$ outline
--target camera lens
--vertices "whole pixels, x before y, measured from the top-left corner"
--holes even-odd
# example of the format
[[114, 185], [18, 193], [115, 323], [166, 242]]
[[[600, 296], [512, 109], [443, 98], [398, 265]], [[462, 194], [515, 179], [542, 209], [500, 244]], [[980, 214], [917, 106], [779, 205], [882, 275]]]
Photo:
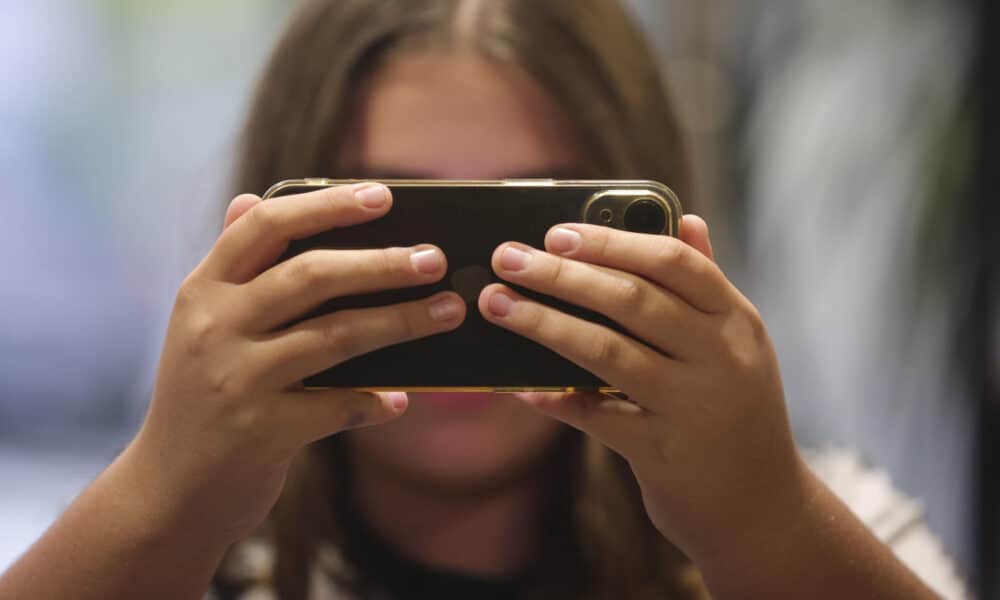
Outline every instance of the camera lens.
[[624, 222], [628, 231], [640, 233], [659, 234], [665, 230], [667, 217], [666, 212], [660, 204], [653, 200], [646, 198], [635, 201], [629, 205], [624, 216]]
[[600, 219], [603, 223], [607, 224], [613, 222], [614, 214], [612, 210], [608, 208], [605, 208], [600, 211], [599, 216], [600, 214]]

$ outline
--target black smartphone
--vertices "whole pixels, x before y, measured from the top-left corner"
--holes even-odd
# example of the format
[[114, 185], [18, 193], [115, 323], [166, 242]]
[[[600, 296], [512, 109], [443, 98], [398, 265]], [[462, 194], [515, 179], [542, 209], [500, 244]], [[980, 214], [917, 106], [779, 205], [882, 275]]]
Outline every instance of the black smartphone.
[[[359, 249], [434, 244], [442, 249], [448, 260], [448, 274], [437, 284], [331, 299], [304, 319], [338, 310], [386, 305], [424, 298], [440, 291], [454, 290], [468, 302], [467, 319], [453, 331], [381, 349], [343, 362], [304, 381], [306, 387], [334, 387], [373, 391], [562, 391], [583, 390], [618, 391], [601, 379], [536, 342], [486, 322], [476, 307], [479, 293], [490, 282], [501, 281], [491, 269], [491, 254], [501, 242], [518, 241], [542, 249], [546, 232], [558, 223], [583, 222], [637, 232], [677, 236], [682, 209], [676, 195], [664, 184], [652, 181], [576, 181], [548, 180], [454, 181], [432, 180], [377, 180], [391, 188], [394, 206], [386, 216], [361, 225], [332, 230], [291, 244], [283, 260], [312, 248]], [[352, 180], [304, 179], [279, 182], [266, 192], [264, 200], [357, 182]], [[621, 327], [601, 314], [505, 282], [518, 292], [563, 311], [622, 331]]]

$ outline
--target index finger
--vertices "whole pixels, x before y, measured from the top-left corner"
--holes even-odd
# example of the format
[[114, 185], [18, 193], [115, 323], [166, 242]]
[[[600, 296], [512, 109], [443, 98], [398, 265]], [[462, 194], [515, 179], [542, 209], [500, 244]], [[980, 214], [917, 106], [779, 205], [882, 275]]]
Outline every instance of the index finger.
[[733, 302], [735, 289], [715, 263], [696, 249], [679, 239], [662, 235], [633, 233], [606, 227], [584, 224], [566, 224], [555, 227], [548, 232], [545, 241], [546, 249], [554, 254], [639, 275], [670, 291], [700, 311], [707, 313], [723, 313]]
[[330, 229], [355, 225], [383, 216], [390, 209], [392, 201], [389, 189], [385, 185], [374, 183], [362, 183], [330, 187], [306, 193], [281, 197], [259, 202], [224, 230], [200, 267], [202, 273], [215, 280], [241, 283], [249, 280], [273, 264], [287, 248], [291, 241], [308, 237]]

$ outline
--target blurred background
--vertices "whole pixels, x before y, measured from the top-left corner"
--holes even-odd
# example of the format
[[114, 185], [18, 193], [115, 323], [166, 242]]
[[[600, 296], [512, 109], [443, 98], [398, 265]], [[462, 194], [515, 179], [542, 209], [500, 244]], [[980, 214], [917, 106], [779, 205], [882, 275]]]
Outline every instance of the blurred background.
[[[777, 347], [796, 435], [803, 446], [852, 448], [870, 465], [884, 468], [896, 486], [922, 503], [931, 527], [982, 597], [993, 597], [997, 520], [994, 462], [1000, 349], [995, 205], [987, 69], [994, 44], [984, 34], [996, 10], [985, 0], [740, 0], [628, 0], [659, 51], [694, 152], [698, 199], [711, 224], [721, 264], [761, 310]], [[0, 570], [9, 564], [130, 439], [143, 416], [176, 286], [212, 243], [226, 202], [230, 159], [255, 78], [295, 1], [131, 2], [116, 0], [0, 0], [0, 249], [7, 258], [0, 267]]]

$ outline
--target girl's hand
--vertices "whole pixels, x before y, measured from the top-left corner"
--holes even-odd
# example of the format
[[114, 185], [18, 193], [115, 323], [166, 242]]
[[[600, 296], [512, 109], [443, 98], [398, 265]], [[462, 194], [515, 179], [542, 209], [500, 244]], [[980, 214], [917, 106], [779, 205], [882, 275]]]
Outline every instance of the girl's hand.
[[696, 560], [713, 556], [735, 540], [752, 539], [770, 514], [784, 509], [806, 476], [789, 427], [777, 362], [762, 320], [753, 306], [727, 279], [713, 261], [706, 224], [698, 217], [686, 216], [679, 239], [580, 224], [562, 225], [547, 232], [545, 252], [511, 242], [498, 247], [493, 257], [493, 268], [505, 280], [594, 310], [616, 321], [636, 339], [524, 298], [506, 286], [497, 283], [482, 291], [478, 307], [488, 320], [541, 343], [628, 394], [629, 402], [596, 393], [520, 395], [542, 412], [589, 433], [627, 459], [641, 487], [648, 514], [661, 532]]
[[408, 406], [405, 393], [378, 395], [339, 390], [305, 391], [299, 383], [306, 377], [348, 359], [388, 345], [451, 330], [464, 320], [464, 302], [454, 293], [443, 293], [425, 300], [391, 306], [339, 312], [287, 325], [331, 297], [433, 283], [446, 273], [445, 256], [432, 246], [370, 250], [311, 250], [275, 265], [291, 241], [332, 229], [366, 222], [386, 214], [392, 204], [389, 190], [383, 185], [360, 184], [333, 188], [262, 202], [255, 196], [236, 197], [227, 211], [226, 227], [209, 254], [181, 285], [169, 324], [149, 413], [127, 456], [158, 515], [165, 523], [225, 542], [240, 538], [261, 522], [279, 495], [292, 455], [308, 443], [346, 429], [381, 423], [399, 416]]

